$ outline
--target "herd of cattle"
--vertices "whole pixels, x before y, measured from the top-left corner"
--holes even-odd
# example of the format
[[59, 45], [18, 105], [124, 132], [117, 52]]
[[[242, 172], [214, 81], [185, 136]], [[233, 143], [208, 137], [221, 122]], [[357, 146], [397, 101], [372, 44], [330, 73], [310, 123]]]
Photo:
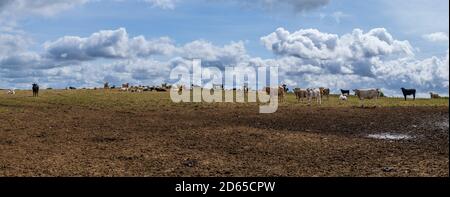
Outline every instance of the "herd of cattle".
[[[330, 92], [330, 88], [319, 87], [321, 88], [306, 88], [308, 89], [295, 88], [293, 91], [295, 95], [298, 102], [302, 102], [307, 101], [310, 103], [314, 100], [317, 104], [322, 104], [322, 99], [325, 98], [329, 99]], [[118, 91], [131, 92], [135, 92], [139, 93], [147, 91], [167, 92], [173, 87], [167, 84], [163, 84], [160, 86], [132, 86], [128, 83], [124, 83]], [[358, 98], [362, 101], [366, 99], [377, 99], [382, 96], [382, 92], [378, 89], [354, 89], [353, 91]], [[284, 101], [285, 96], [288, 92], [288, 89], [286, 85], [282, 85], [277, 88], [266, 87], [265, 90], [267, 94], [272, 96], [277, 95], [280, 101]], [[407, 96], [412, 96], [415, 101], [416, 95], [416, 89], [409, 89], [401, 88], [405, 100], [407, 100]], [[348, 100], [348, 96], [350, 96], [350, 90], [341, 89], [340, 92], [339, 100], [344, 101]], [[39, 93], [39, 85], [35, 83], [32, 84], [33, 96], [37, 97]], [[109, 86], [109, 82], [104, 84], [104, 89], [116, 89], [116, 86]], [[440, 98], [438, 94], [430, 92], [431, 99]], [[186, 89], [184, 86], [179, 86], [178, 91], [179, 93]], [[6, 94], [14, 94], [16, 93], [14, 89], [10, 89]], [[247, 86], [244, 86], [244, 92], [248, 92], [249, 90]], [[66, 88], [71, 90], [76, 89], [75, 87], [70, 87]], [[192, 85], [191, 88], [195, 88], [197, 86]], [[221, 87], [223, 88], [223, 84]]]
[[[300, 102], [308, 101], [310, 104], [314, 99], [317, 104], [322, 104], [322, 99], [325, 98], [329, 101], [330, 89], [328, 88], [321, 87], [319, 88], [306, 88], [308, 89], [295, 88], [293, 91], [295, 95], [297, 100]], [[361, 100], [368, 99], [375, 99], [379, 98], [381, 93], [379, 89], [370, 89], [364, 90], [360, 89], [356, 89], [352, 91], [354, 91], [356, 96]], [[280, 101], [284, 101], [285, 94], [287, 94], [288, 90], [285, 85], [278, 87], [278, 90], [271, 89], [269, 86], [265, 88], [266, 93], [272, 96], [274, 91], [278, 93], [278, 97]], [[341, 90], [341, 95], [339, 96], [339, 100], [346, 101], [350, 95], [350, 90]]]
[[[319, 87], [321, 88], [306, 88], [308, 89], [295, 88], [293, 91], [298, 101], [301, 102], [307, 101], [311, 104], [314, 99], [317, 104], [322, 104], [322, 98], [326, 97], [328, 101], [330, 93], [330, 88]], [[354, 89], [353, 91], [357, 97], [362, 101], [369, 99], [377, 99], [382, 96], [382, 92], [378, 89]], [[278, 90], [267, 87], [265, 89], [266, 93], [269, 94], [276, 92], [278, 93], [278, 97], [280, 101], [284, 101], [285, 94], [287, 94], [288, 90], [285, 85], [283, 85], [278, 87]], [[406, 89], [402, 87], [401, 89], [404, 97], [405, 101], [407, 100], [407, 96], [413, 96], [413, 101], [416, 97], [416, 89]], [[347, 101], [350, 94], [350, 90], [345, 90], [341, 89], [341, 94], [338, 99], [342, 101]], [[439, 98], [441, 97], [437, 94], [430, 92], [431, 99]]]
[[[122, 86], [119, 90], [119, 91], [130, 92], [135, 92], [140, 93], [148, 91], [166, 92], [170, 90], [171, 86], [166, 84], [162, 84], [162, 86], [140, 86], [142, 85], [136, 86], [130, 86], [129, 82], [125, 84], [122, 84]], [[115, 89], [115, 87], [112, 87], [110, 88], [107, 83], [105, 83], [104, 88], [105, 89]]]

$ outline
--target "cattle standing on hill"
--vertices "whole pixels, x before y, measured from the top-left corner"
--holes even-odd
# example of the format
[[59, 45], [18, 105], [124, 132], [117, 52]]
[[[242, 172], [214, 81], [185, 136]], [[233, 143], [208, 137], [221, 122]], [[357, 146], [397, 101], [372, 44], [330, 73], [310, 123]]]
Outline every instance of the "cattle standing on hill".
[[404, 96], [405, 101], [407, 100], [407, 96], [412, 95], [413, 95], [413, 100], [415, 100], [416, 94], [416, 89], [406, 89], [402, 87], [401, 89]]
[[39, 89], [39, 85], [35, 83], [32, 84], [33, 97], [38, 97]]
[[341, 89], [341, 94], [343, 95], [350, 96], [350, 90], [345, 90]]

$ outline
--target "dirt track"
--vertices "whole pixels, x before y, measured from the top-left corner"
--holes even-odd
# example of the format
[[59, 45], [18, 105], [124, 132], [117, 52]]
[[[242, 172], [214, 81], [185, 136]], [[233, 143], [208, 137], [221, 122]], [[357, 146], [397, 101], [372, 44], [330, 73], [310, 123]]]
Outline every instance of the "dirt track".
[[[338, 108], [300, 108], [283, 106], [274, 114], [258, 114], [256, 106], [242, 107], [213, 107], [167, 108], [132, 110], [120, 110], [66, 105], [18, 106], [2, 106], [11, 110], [0, 114], [0, 176], [449, 176], [449, 146], [448, 107], [388, 107], [368, 109], [342, 107]], [[412, 139], [394, 140], [371, 139], [368, 135], [378, 133], [408, 134]]]

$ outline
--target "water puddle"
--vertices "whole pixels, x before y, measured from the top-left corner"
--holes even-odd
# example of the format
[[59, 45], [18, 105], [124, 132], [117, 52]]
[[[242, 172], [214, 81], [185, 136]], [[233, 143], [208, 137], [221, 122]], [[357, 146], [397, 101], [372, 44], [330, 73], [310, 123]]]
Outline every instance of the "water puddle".
[[376, 139], [389, 140], [404, 140], [413, 138], [412, 136], [403, 134], [384, 133], [383, 133], [378, 133], [380, 134], [371, 134], [366, 137]]

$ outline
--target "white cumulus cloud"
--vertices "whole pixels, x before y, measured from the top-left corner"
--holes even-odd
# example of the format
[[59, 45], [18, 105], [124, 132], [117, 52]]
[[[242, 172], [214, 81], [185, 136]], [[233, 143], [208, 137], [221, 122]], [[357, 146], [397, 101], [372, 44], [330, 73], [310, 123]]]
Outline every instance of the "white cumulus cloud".
[[146, 2], [150, 4], [154, 7], [156, 7], [164, 9], [174, 9], [178, 0], [143, 0]]
[[280, 27], [275, 32], [261, 38], [264, 46], [278, 56], [274, 64], [279, 64], [281, 72], [286, 80], [302, 87], [321, 86], [326, 86], [336, 90], [340, 88], [346, 88], [381, 87], [392, 93], [398, 93], [398, 89], [402, 86], [416, 88], [420, 91], [427, 91], [431, 90], [448, 94], [448, 51], [446, 57], [433, 57], [420, 60], [415, 57], [414, 50], [408, 41], [396, 40], [385, 28], [377, 28], [364, 33], [361, 29], [356, 29], [351, 33], [340, 36], [335, 34], [325, 33], [315, 29], [302, 29], [292, 33]]
[[34, 14], [46, 16], [51, 16], [55, 14], [63, 11], [78, 5], [85, 4], [89, 0], [69, 0], [71, 1], [63, 0], [2, 0], [0, 3], [0, 14], [7, 15], [23, 15]]
[[125, 28], [120, 28], [116, 30], [105, 30], [94, 33], [90, 37], [65, 36], [56, 40], [57, 41], [48, 42], [44, 44], [47, 55], [51, 58], [58, 60], [77, 60], [81, 61], [88, 60], [92, 60], [98, 58], [128, 58], [136, 56], [148, 57], [154, 55], [168, 55], [175, 51], [175, 47], [169, 38], [163, 38], [148, 40], [143, 36], [139, 36], [130, 38]]
[[428, 41], [433, 42], [443, 42], [447, 43], [449, 42], [449, 38], [448, 33], [440, 32], [434, 32], [436, 33], [426, 34], [422, 36], [422, 37]]

